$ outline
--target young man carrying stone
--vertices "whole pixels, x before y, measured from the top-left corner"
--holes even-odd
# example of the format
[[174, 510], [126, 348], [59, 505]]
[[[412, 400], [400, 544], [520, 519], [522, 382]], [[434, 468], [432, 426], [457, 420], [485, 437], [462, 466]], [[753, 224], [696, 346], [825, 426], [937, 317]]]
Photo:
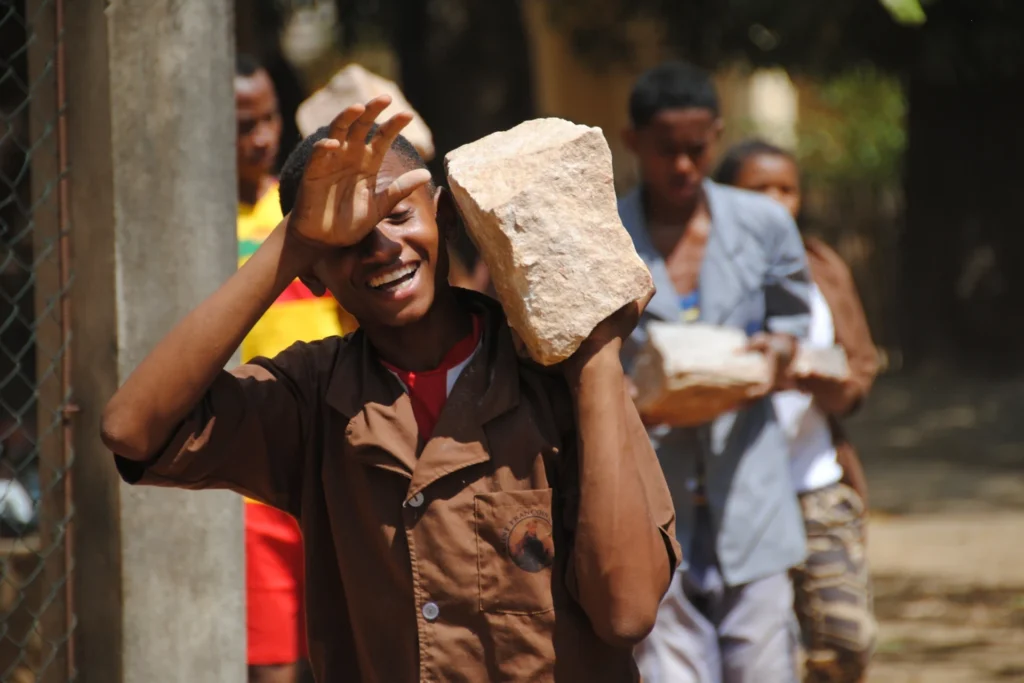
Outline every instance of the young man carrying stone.
[[[803, 560], [805, 544], [800, 512], [789, 478], [787, 445], [767, 396], [777, 388], [774, 380], [760, 389], [742, 409], [720, 415], [708, 424], [690, 428], [648, 427], [669, 485], [677, 513], [677, 533], [685, 559], [660, 607], [655, 629], [635, 652], [644, 683], [789, 683], [796, 680], [792, 613], [793, 591], [786, 571]], [[796, 339], [806, 336], [809, 321], [808, 272], [800, 236], [789, 214], [765, 197], [718, 185], [706, 179], [723, 126], [713, 85], [707, 73], [683, 63], [667, 63], [641, 76], [630, 98], [631, 126], [624, 139], [639, 160], [642, 185], [619, 201], [619, 212], [640, 254], [651, 270], [658, 291], [622, 353], [627, 371], [651, 321], [701, 322], [743, 329], [752, 337], [751, 346], [769, 356], [776, 377], [782, 377], [795, 352]]]
[[[126, 482], [193, 489], [228, 488], [297, 517], [304, 537], [309, 654], [318, 681], [532, 681], [636, 682], [639, 675], [630, 649], [650, 631], [679, 557], [670, 496], [627, 390], [620, 359], [621, 345], [637, 320], [643, 302], [630, 302], [592, 327], [564, 362], [546, 369], [518, 357], [506, 314], [495, 300], [449, 286], [446, 241], [456, 226], [451, 196], [434, 186], [419, 154], [399, 133], [412, 117], [400, 112], [378, 127], [373, 123], [391, 100], [383, 96], [349, 108], [294, 150], [283, 168], [280, 192], [285, 218], [239, 271], [165, 336], [111, 399], [103, 416], [103, 435]], [[271, 358], [261, 357], [227, 373], [224, 364], [264, 312], [298, 276], [317, 293], [329, 291], [360, 324], [355, 334], [294, 345]], [[646, 299], [651, 281], [636, 255], [637, 292]], [[464, 190], [476, 171], [459, 174]]]

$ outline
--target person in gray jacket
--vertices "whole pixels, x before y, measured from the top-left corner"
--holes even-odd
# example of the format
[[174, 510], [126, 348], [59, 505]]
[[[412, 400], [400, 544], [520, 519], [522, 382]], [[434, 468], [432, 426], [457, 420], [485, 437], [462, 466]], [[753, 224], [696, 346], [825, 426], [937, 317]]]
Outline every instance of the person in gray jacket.
[[[685, 562], [677, 571], [660, 609], [654, 631], [634, 652], [645, 683], [788, 683], [796, 681], [793, 594], [787, 570], [803, 560], [806, 541], [797, 500], [789, 478], [788, 446], [767, 396], [779, 386], [774, 380], [742, 407], [697, 428], [648, 427], [671, 490]], [[623, 135], [639, 162], [642, 184], [619, 201], [619, 213], [639, 253], [651, 270], [658, 290], [623, 352], [624, 367], [629, 371], [650, 320], [701, 322], [744, 329], [751, 338], [751, 347], [768, 355], [778, 378], [783, 378], [795, 352], [797, 339], [807, 336], [809, 321], [809, 278], [804, 249], [795, 223], [781, 207], [767, 198], [706, 180], [723, 127], [714, 86], [708, 73], [685, 63], [670, 62], [650, 70], [637, 81], [630, 99], [631, 126]]]

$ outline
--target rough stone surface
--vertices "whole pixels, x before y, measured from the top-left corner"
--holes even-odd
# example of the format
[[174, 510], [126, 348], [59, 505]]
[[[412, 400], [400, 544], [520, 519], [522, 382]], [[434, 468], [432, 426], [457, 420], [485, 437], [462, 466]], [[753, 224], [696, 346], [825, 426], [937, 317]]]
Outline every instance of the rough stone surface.
[[847, 356], [841, 347], [829, 347], [823, 348], [801, 347], [795, 356], [791, 372], [798, 377], [817, 377], [843, 379], [849, 375], [849, 369]]
[[[653, 322], [648, 326], [649, 340], [638, 354], [632, 378], [637, 389], [636, 403], [639, 411], [648, 421], [677, 426], [691, 426], [706, 423], [715, 417], [738, 407], [755, 391], [771, 381], [771, 370], [765, 357], [759, 353], [746, 351], [748, 337], [740, 330], [701, 324], [685, 325]], [[801, 376], [844, 377], [848, 371], [845, 354], [838, 348], [814, 349], [800, 348], [794, 361], [794, 372]]]
[[744, 351], [748, 339], [743, 331], [698, 324], [682, 325], [652, 322], [648, 327], [649, 339], [637, 357], [633, 379], [637, 389], [636, 403], [639, 411], [646, 419], [656, 423], [684, 426], [702, 424], [722, 413], [733, 409], [746, 399], [754, 389], [770, 381], [769, 368], [760, 354]]
[[470, 234], [485, 261], [512, 328], [519, 334], [533, 359], [547, 366], [569, 357], [599, 322], [626, 304], [644, 297], [654, 288], [649, 271], [637, 254], [617, 214], [610, 150], [601, 130], [553, 118], [528, 121], [510, 130], [488, 136], [450, 152], [446, 158], [449, 185]]
[[396, 84], [367, 70], [358, 64], [351, 64], [334, 75], [326, 86], [316, 92], [301, 104], [296, 115], [296, 121], [301, 134], [305, 137], [327, 124], [345, 108], [358, 103], [364, 103], [377, 96], [386, 94], [392, 97], [392, 104], [380, 114], [377, 121], [382, 122], [399, 112], [406, 111], [413, 113], [414, 117], [402, 133], [413, 145], [424, 159], [428, 161], [434, 157], [435, 150], [431, 131], [422, 118], [412, 107]]

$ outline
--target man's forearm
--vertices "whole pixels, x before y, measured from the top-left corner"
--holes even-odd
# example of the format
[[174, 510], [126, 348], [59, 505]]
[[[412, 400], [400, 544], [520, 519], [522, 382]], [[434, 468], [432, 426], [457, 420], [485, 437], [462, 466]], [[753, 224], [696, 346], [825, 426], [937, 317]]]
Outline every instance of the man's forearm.
[[847, 381], [834, 381], [828, 378], [814, 379], [802, 382], [802, 387], [812, 395], [815, 402], [822, 411], [828, 415], [843, 416], [849, 413], [862, 397], [862, 393], [857, 388]]
[[670, 563], [664, 539], [653, 518], [634, 452], [637, 447], [651, 448], [649, 443], [633, 444], [625, 410], [629, 399], [616, 344], [608, 344], [567, 375], [574, 398], [579, 438], [579, 479], [580, 499], [574, 556], [581, 602], [599, 635], [608, 642], [628, 646], [645, 636], [653, 625], [658, 605], [670, 579]]
[[287, 233], [286, 225], [283, 221], [249, 261], [222, 286], [174, 327], [142, 362], [108, 403], [103, 415], [103, 432], [105, 443], [117, 454], [130, 459], [143, 460], [151, 457], [198, 401], [255, 323], [291, 281], [312, 265], [316, 257], [315, 249], [294, 240]]

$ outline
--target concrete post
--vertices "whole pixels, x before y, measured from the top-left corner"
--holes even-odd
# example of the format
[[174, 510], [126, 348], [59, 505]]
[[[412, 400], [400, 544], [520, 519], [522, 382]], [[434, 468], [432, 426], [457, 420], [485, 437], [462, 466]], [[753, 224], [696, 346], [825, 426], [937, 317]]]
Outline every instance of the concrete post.
[[246, 680], [242, 501], [233, 494], [128, 488], [118, 481], [111, 458], [98, 439], [101, 408], [117, 386], [171, 326], [232, 273], [236, 265], [235, 218], [236, 195], [232, 77], [234, 48], [231, 3], [202, 0], [112, 0], [65, 3], [71, 188], [70, 207], [74, 253], [73, 310], [74, 398], [82, 409], [75, 419], [75, 595], [77, 667], [81, 683], [232, 683]]

